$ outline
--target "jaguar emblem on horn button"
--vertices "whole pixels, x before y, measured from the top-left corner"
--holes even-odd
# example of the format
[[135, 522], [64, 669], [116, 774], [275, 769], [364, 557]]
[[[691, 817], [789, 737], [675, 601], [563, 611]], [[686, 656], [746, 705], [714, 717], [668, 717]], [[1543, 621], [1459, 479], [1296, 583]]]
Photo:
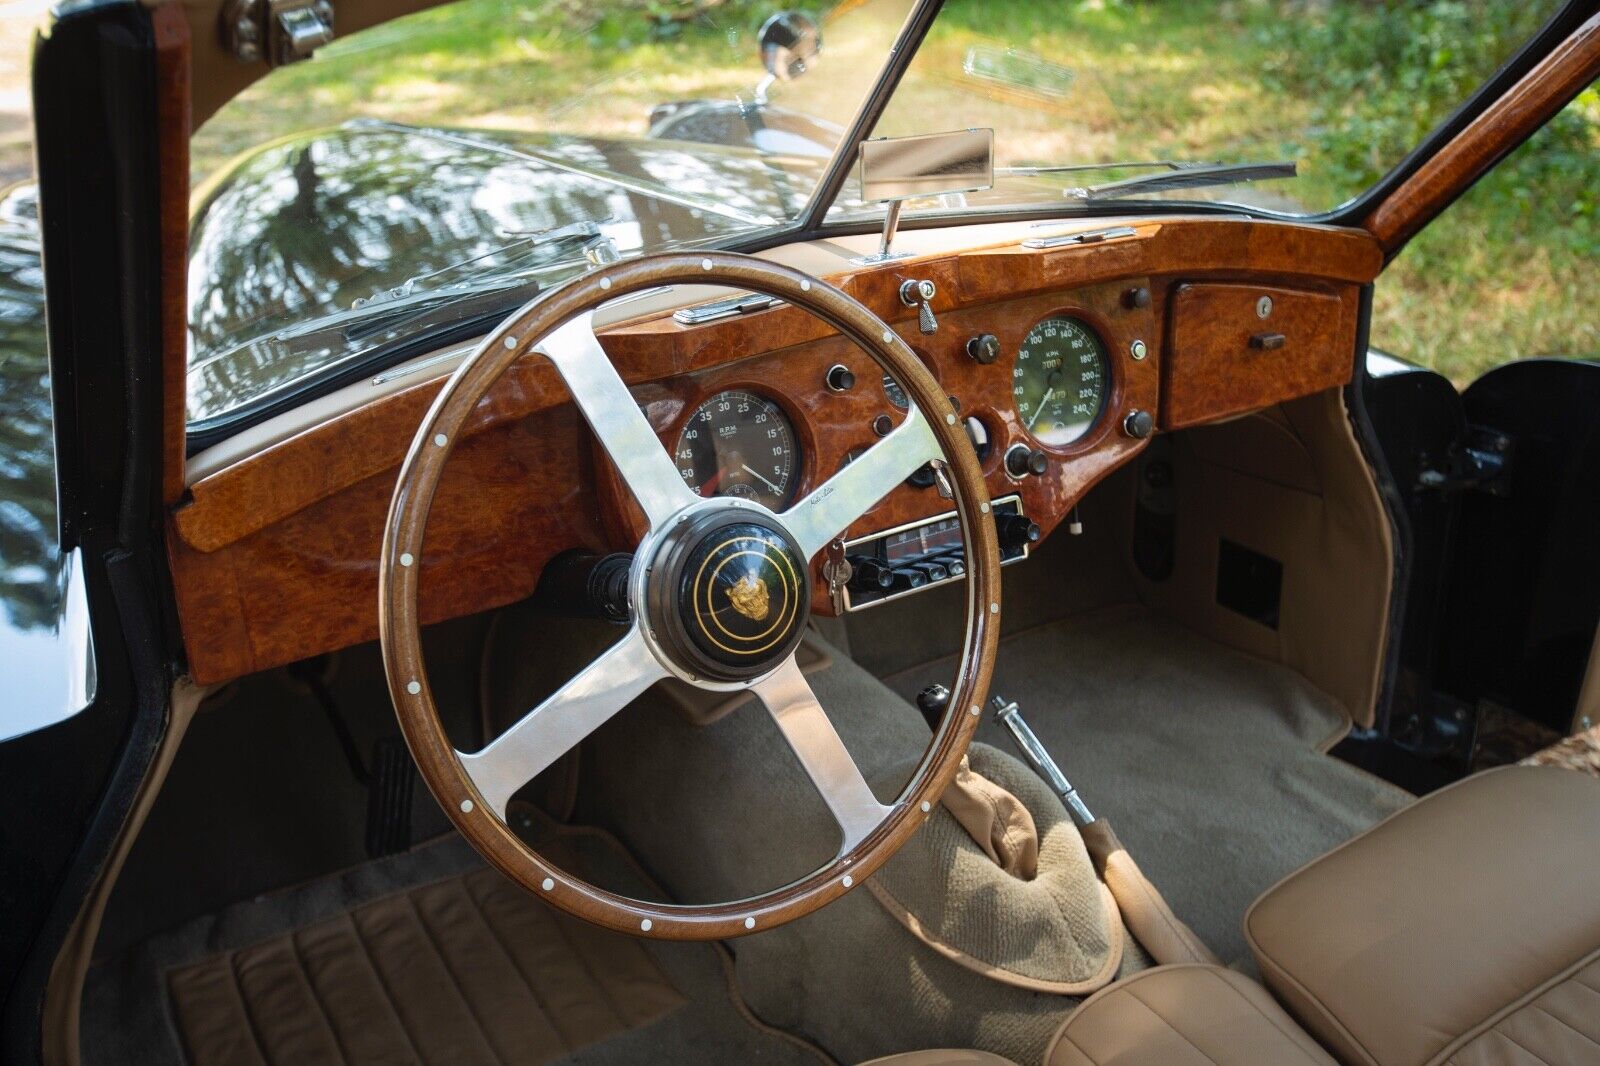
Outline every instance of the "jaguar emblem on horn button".
[[768, 590], [764, 580], [746, 575], [727, 589], [726, 593], [734, 608], [743, 616], [753, 621], [760, 621], [766, 618], [770, 609]]

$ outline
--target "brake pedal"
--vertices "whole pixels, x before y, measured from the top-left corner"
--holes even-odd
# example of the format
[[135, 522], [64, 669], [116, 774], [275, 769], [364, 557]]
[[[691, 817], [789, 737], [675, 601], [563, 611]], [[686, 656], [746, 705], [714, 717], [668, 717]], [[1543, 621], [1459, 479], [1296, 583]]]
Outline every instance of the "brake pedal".
[[370, 858], [377, 858], [407, 850], [412, 844], [412, 813], [416, 773], [415, 765], [403, 740], [398, 735], [379, 738], [375, 743], [368, 783], [368, 800], [365, 847]]

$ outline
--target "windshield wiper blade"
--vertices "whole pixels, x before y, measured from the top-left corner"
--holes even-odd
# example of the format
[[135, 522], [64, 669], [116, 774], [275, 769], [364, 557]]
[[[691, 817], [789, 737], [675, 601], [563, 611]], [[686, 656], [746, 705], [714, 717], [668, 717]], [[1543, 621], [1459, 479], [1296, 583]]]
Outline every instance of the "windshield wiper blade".
[[594, 267], [616, 262], [621, 257], [614, 242], [604, 234], [598, 223], [586, 220], [558, 227], [514, 235], [519, 239], [411, 278], [396, 287], [355, 302], [351, 311], [362, 313], [343, 330], [346, 341], [361, 341], [424, 317], [440, 305], [530, 287], [537, 293], [543, 280], [532, 272], [539, 271], [547, 281], [551, 270], [560, 265], [579, 263], [578, 259], [554, 260], [523, 264], [515, 268], [498, 267], [469, 273], [459, 280], [442, 287], [417, 289], [419, 285], [493, 257], [499, 257], [525, 247], [530, 255], [537, 250], [577, 244], [582, 250], [582, 261]]
[[1159, 192], [1293, 177], [1297, 177], [1297, 163], [1293, 161], [1224, 164], [1205, 164], [1183, 165], [1164, 173], [1142, 175], [1086, 187], [1067, 189], [1064, 194], [1070, 198], [1085, 200], [1119, 199], [1132, 192]]
[[375, 305], [397, 301], [409, 296], [455, 291], [472, 284], [474, 278], [505, 276], [509, 272], [502, 268], [487, 272], [472, 272], [445, 290], [417, 290], [418, 285], [493, 257], [502, 256], [525, 246], [531, 251], [539, 247], [577, 242], [582, 245], [584, 257], [594, 265], [603, 265], [617, 261], [620, 257], [614, 241], [605, 235], [596, 221], [585, 220], [561, 226], [534, 231], [514, 232], [502, 231], [500, 235], [518, 238], [506, 244], [484, 251], [410, 278], [396, 287], [376, 293], [371, 297], [354, 301], [352, 309], [370, 308]]
[[1099, 163], [997, 166], [994, 173], [1015, 176], [1035, 176], [1105, 170], [1132, 169], [1163, 169], [1178, 170], [1200, 166], [1216, 166], [1214, 162], [1202, 162], [1167, 160], [1126, 161]]

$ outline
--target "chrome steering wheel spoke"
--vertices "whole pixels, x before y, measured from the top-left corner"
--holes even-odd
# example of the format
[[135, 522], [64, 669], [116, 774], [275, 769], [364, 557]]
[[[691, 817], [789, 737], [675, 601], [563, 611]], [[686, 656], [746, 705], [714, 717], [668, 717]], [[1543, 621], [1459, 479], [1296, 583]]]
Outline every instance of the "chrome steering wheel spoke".
[[681, 478], [673, 462], [598, 341], [593, 328], [593, 311], [580, 313], [551, 332], [537, 347], [555, 366], [581, 412], [621, 474], [622, 478], [643, 510], [652, 529], [661, 528], [671, 516], [698, 499]]
[[928, 462], [943, 457], [926, 417], [914, 407], [899, 427], [783, 513], [782, 518], [796, 540], [805, 558], [810, 561], [847, 527]]
[[668, 675], [635, 626], [619, 641], [483, 749], [474, 754], [456, 753], [462, 766], [494, 813], [503, 819], [509, 799], [521, 787], [551, 765], [653, 684]]
[[843, 836], [838, 855], [849, 853], [894, 811], [892, 807], [879, 803], [803, 675], [795, 655], [790, 655], [774, 672], [750, 686], [766, 708], [839, 825]]

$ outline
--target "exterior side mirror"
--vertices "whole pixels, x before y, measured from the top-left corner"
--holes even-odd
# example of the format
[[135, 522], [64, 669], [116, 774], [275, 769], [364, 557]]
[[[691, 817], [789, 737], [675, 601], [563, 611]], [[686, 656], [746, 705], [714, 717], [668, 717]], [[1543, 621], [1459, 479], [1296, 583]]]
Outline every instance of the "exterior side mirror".
[[809, 13], [791, 10], [777, 13], [766, 20], [761, 27], [758, 35], [763, 63], [770, 77], [779, 80], [791, 80], [808, 72], [811, 63], [821, 51], [822, 41], [820, 28], [816, 19]]

